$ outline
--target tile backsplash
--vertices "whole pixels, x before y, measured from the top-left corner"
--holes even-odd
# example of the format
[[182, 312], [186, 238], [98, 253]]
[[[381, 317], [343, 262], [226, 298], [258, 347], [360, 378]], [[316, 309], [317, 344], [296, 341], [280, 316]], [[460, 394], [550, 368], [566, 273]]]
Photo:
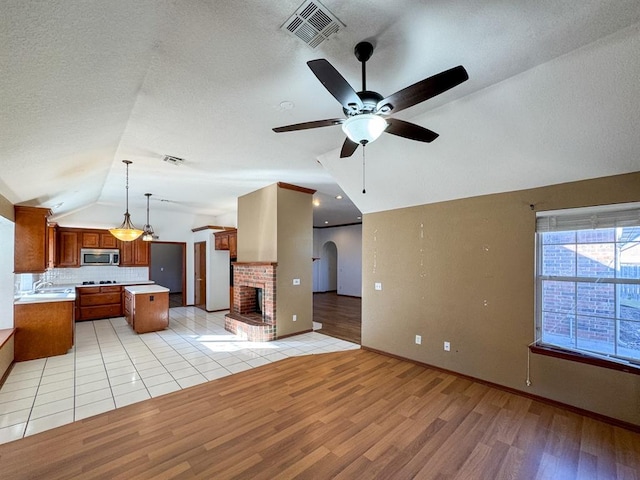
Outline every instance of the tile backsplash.
[[149, 271], [148, 267], [129, 267], [107, 266], [85, 266], [77, 268], [54, 268], [49, 270], [42, 274], [16, 274], [16, 289], [20, 291], [30, 290], [34, 282], [39, 281], [50, 282], [54, 285], [76, 285], [86, 281], [93, 281], [97, 284], [101, 281], [130, 282], [145, 281], [149, 281]]

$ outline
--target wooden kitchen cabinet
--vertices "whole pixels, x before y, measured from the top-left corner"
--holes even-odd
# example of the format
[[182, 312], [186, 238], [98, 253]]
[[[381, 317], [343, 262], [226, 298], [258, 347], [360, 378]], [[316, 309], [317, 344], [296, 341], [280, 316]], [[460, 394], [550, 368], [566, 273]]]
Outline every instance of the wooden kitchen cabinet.
[[78, 243], [78, 231], [75, 229], [63, 228], [59, 228], [57, 232], [57, 250], [56, 255], [57, 259], [56, 264], [57, 267], [80, 267], [80, 251]]
[[47, 230], [47, 267], [48, 269], [56, 267], [58, 262], [57, 254], [58, 248], [58, 227], [56, 223], [48, 223]]
[[217, 232], [214, 234], [215, 240], [214, 244], [216, 250], [229, 250], [230, 254], [230, 258], [237, 258], [237, 228], [232, 230], [226, 230], [221, 232]]
[[167, 328], [169, 324], [169, 289], [158, 285], [142, 285], [140, 286], [131, 286], [125, 287], [124, 292], [125, 315], [128, 323], [136, 333], [144, 333], [162, 330]]
[[117, 317], [122, 316], [122, 285], [104, 285], [106, 286], [76, 287], [76, 321], [81, 321]]
[[117, 239], [106, 230], [82, 230], [81, 234], [82, 238], [81, 243], [81, 248], [117, 248]]
[[139, 238], [131, 242], [118, 241], [118, 245], [120, 250], [120, 259], [119, 266], [123, 267], [140, 266], [149, 266], [149, 242], [146, 242]]
[[14, 323], [15, 327], [14, 348], [14, 361], [23, 361], [65, 354], [72, 348], [74, 335], [74, 301], [60, 301], [58, 302], [42, 302], [14, 305]]
[[14, 273], [41, 273], [45, 271], [48, 266], [48, 228], [47, 219], [50, 214], [49, 209], [32, 207], [16, 206], [14, 208], [15, 215], [14, 254]]

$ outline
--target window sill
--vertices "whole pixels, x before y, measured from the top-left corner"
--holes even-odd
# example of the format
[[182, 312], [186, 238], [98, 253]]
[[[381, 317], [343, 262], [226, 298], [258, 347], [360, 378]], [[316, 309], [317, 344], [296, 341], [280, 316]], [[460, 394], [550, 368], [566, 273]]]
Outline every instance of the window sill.
[[615, 370], [637, 375], [640, 375], [640, 365], [625, 364], [594, 357], [579, 353], [552, 347], [539, 345], [531, 345], [529, 348], [532, 353], [537, 354], [544, 355], [596, 366]]

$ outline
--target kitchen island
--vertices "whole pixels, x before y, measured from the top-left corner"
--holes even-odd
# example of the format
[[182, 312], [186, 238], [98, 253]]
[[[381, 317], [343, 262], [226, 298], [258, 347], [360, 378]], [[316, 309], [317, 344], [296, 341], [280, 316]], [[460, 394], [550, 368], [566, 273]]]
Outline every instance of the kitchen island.
[[162, 330], [168, 327], [169, 321], [169, 289], [165, 287], [153, 284], [155, 285], [135, 285], [124, 287], [124, 314], [127, 321], [136, 333], [144, 333]]

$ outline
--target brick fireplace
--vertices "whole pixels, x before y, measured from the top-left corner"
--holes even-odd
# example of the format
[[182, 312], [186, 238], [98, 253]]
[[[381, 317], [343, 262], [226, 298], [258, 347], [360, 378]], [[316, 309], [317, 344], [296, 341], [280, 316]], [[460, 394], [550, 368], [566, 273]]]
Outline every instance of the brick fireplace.
[[276, 339], [276, 269], [277, 263], [271, 262], [233, 262], [233, 304], [225, 318], [225, 329], [251, 341], [270, 341]]

